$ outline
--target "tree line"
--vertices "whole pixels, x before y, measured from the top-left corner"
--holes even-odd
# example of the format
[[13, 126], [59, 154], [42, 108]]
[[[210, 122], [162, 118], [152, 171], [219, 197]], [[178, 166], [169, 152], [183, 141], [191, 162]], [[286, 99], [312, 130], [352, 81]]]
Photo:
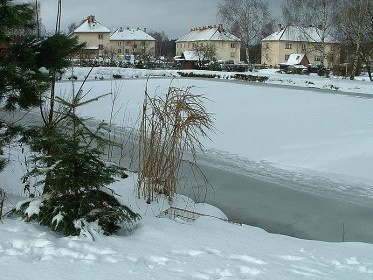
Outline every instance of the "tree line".
[[[330, 35], [341, 42], [343, 51], [341, 54], [341, 60], [350, 66], [350, 76], [352, 80], [359, 72], [361, 65], [365, 65], [372, 81], [370, 69], [373, 61], [373, 0], [287, 0], [282, 6], [282, 15], [279, 23], [306, 27], [313, 26], [318, 28], [319, 35], [321, 42], [318, 48], [321, 53], [322, 60], [326, 58], [325, 49], [325, 40], [327, 35]], [[235, 35], [241, 39], [246, 60], [252, 63], [258, 63], [260, 55], [254, 55], [254, 51], [258, 52], [258, 47], [261, 39], [273, 33], [276, 19], [271, 15], [271, 11], [267, 0], [224, 0], [218, 7], [218, 15], [223, 22], [227, 25], [231, 33]]]

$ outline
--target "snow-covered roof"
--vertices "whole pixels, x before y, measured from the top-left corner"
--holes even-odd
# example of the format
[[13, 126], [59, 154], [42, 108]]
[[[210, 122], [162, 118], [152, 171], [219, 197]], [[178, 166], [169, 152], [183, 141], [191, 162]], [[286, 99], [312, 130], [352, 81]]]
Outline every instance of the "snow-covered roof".
[[288, 59], [287, 62], [281, 64], [288, 65], [296, 65], [301, 64], [302, 60], [305, 56], [305, 54], [291, 54]]
[[75, 29], [73, 33], [110, 33], [110, 30], [102, 25], [96, 20], [94, 16], [89, 16], [80, 26]]
[[236, 41], [234, 42], [241, 41], [238, 37], [237, 37], [224, 30], [222, 26], [221, 25], [217, 26], [212, 26], [196, 28], [193, 29], [188, 33], [184, 35], [175, 42], [185, 42], [206, 41]]
[[110, 36], [110, 40], [113, 41], [155, 41], [155, 38], [152, 37], [142, 30], [137, 28], [138, 29], [134, 29], [126, 28], [128, 29], [119, 28]]
[[183, 54], [185, 60], [188, 61], [198, 61], [199, 59], [197, 53], [194, 51], [184, 51]]
[[199, 61], [199, 58], [197, 52], [193, 51], [184, 51], [182, 54], [182, 56], [175, 56], [174, 59], [176, 61]]
[[[318, 27], [291, 26], [287, 26], [276, 32], [261, 40], [264, 41], [287, 41], [308, 42], [322, 42], [321, 37], [321, 31]], [[339, 43], [336, 39], [329, 35], [326, 35], [324, 42], [327, 43]]]
[[99, 50], [99, 47], [97, 46], [88, 46], [83, 49], [85, 50]]

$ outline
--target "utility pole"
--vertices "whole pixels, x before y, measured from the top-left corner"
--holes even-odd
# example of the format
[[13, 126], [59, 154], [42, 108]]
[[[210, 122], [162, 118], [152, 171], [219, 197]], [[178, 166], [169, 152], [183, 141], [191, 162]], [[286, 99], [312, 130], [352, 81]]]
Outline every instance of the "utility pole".
[[56, 22], [56, 26], [55, 33], [60, 33], [61, 19], [61, 0], [58, 0], [57, 18]]
[[40, 30], [41, 26], [40, 28], [39, 15], [39, 9], [38, 0], [35, 0], [35, 14], [36, 18], [37, 30], [37, 37], [39, 38], [41, 34], [40, 35], [41, 31]]

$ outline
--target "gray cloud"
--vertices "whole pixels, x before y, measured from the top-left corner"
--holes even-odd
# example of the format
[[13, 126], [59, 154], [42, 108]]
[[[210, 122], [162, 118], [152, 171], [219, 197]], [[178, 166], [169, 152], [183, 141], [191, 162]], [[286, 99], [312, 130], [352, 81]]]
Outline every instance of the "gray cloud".
[[[220, 23], [216, 15], [218, 4], [222, 2], [221, 0], [109, 0], [105, 1], [99, 0], [62, 0], [62, 15], [61, 26], [62, 30], [66, 31], [69, 24], [74, 22], [78, 23], [89, 15], [95, 15], [97, 20], [103, 25], [111, 29], [117, 27], [129, 27], [134, 28], [138, 27], [142, 28], [146, 27], [150, 31], [164, 31], [167, 36], [171, 39], [175, 39], [180, 37], [194, 27], [218, 24]], [[54, 30], [57, 10], [57, 0], [38, 0], [41, 4], [41, 11], [42, 21], [48, 31]], [[274, 13], [277, 14], [276, 5], [280, 11], [280, 5], [285, 0], [271, 0], [271, 7]]]

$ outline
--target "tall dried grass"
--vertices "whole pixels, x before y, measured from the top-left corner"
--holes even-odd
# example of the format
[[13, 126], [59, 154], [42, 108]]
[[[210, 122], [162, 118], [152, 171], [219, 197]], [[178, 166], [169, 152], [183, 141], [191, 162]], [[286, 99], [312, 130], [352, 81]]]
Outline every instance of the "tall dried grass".
[[191, 154], [191, 160], [187, 161], [194, 170], [199, 170], [196, 160], [197, 152], [203, 150], [203, 146], [200, 140], [202, 136], [208, 138], [207, 132], [213, 130], [212, 114], [207, 113], [204, 104], [207, 98], [202, 95], [195, 95], [191, 93], [191, 87], [183, 88], [169, 87], [167, 94], [163, 97], [160, 96], [150, 97], [146, 88], [143, 103], [139, 142], [138, 197], [144, 196], [148, 204], [153, 201], [156, 193], [163, 193], [171, 200], [176, 191], [178, 183], [181, 177], [181, 165], [184, 160], [185, 153]]

